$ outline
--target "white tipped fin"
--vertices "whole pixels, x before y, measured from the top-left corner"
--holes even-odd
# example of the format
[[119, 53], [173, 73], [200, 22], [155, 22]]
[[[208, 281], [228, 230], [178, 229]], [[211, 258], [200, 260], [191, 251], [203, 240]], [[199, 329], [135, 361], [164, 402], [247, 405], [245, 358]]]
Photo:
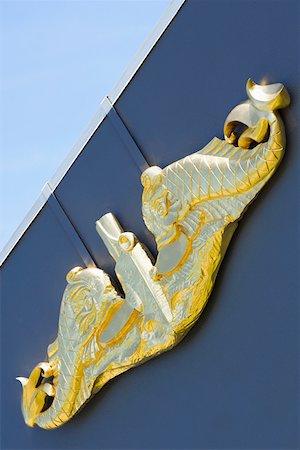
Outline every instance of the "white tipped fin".
[[27, 385], [26, 384], [28, 383], [28, 378], [24, 377], [16, 377], [16, 380], [20, 382], [23, 387]]
[[248, 97], [255, 107], [261, 110], [265, 110], [274, 111], [274, 110], [284, 108], [289, 105], [290, 101], [290, 97], [286, 89], [282, 83], [278, 83], [261, 85], [257, 84], [252, 80], [248, 79], [246, 87]]

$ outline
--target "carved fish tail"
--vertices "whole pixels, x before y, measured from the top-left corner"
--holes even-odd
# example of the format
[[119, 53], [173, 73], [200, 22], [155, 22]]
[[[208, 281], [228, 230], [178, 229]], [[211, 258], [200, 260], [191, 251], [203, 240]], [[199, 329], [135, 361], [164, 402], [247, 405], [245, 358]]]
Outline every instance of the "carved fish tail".
[[[285, 136], [284, 127], [280, 117], [276, 110], [285, 107], [289, 102], [289, 95], [284, 87], [280, 84], [265, 86], [254, 85], [250, 80], [247, 84], [249, 100], [239, 105], [231, 111], [226, 120], [224, 126], [225, 141], [215, 138], [201, 150], [174, 163], [164, 169], [163, 183], [174, 196], [180, 199], [183, 211], [198, 203], [247, 193], [245, 200], [247, 204], [268, 180], [272, 175], [283, 157], [285, 144]], [[237, 125], [243, 125], [248, 128], [239, 136], [236, 130]]]

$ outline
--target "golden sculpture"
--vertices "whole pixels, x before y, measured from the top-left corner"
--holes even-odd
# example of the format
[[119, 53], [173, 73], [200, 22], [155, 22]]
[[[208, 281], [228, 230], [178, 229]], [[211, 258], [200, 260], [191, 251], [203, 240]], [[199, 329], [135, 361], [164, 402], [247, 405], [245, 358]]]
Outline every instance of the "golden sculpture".
[[[164, 168], [150, 167], [142, 175], [143, 192], [142, 207], [145, 224], [155, 237], [159, 255], [155, 264], [149, 253], [132, 233], [124, 232], [112, 214], [105, 215], [96, 222], [96, 229], [116, 263], [115, 271], [125, 293], [125, 299], [117, 293], [106, 273], [96, 268], [75, 268], [67, 274], [67, 285], [62, 299], [57, 338], [48, 348], [48, 362], [39, 363], [28, 378], [18, 377], [23, 386], [22, 408], [25, 421], [29, 426], [37, 425], [46, 429], [58, 427], [66, 422], [111, 378], [173, 347], [182, 339], [199, 317], [210, 295], [218, 269], [237, 224], [245, 210], [274, 172], [282, 159], [285, 143], [284, 128], [276, 110], [289, 105], [289, 94], [282, 84], [260, 86], [249, 80], [247, 84], [248, 100], [234, 108], [225, 121], [224, 130], [225, 140], [215, 138], [201, 150]], [[241, 123], [245, 129], [239, 132]]]

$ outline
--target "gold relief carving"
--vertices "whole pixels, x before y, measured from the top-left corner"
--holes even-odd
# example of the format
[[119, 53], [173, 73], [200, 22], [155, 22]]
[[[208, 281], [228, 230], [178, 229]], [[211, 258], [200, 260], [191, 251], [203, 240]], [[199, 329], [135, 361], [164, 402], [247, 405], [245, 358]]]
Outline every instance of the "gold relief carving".
[[127, 370], [175, 346], [198, 319], [210, 295], [218, 269], [234, 231], [245, 210], [275, 171], [283, 156], [285, 141], [284, 128], [276, 110], [289, 105], [289, 95], [282, 84], [260, 86], [249, 80], [247, 84], [248, 100], [233, 109], [224, 123], [224, 141], [215, 137], [202, 149], [164, 168], [150, 167], [140, 177], [143, 185], [142, 210], [145, 223], [156, 239], [158, 255], [155, 265], [149, 253], [132, 232], [124, 232], [114, 216], [110, 213], [97, 220], [96, 229], [116, 263], [115, 271], [125, 293], [124, 298], [118, 294], [106, 273], [97, 268], [75, 268], [69, 272], [61, 306], [57, 339], [48, 347], [48, 361], [37, 365], [28, 378], [18, 377], [23, 386], [22, 408], [25, 421], [30, 427], [36, 425], [48, 429], [60, 426], [70, 419], [107, 381]]

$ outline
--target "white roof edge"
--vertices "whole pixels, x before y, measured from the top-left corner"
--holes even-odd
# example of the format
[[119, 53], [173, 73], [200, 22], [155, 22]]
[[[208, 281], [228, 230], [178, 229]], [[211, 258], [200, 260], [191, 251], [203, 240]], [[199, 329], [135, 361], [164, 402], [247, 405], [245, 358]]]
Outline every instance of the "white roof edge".
[[154, 28], [150, 35], [129, 64], [127, 68], [114, 87], [108, 97], [112, 104], [116, 102], [121, 95], [124, 90], [149, 54], [160, 38], [164, 32], [176, 15], [183, 4], [187, 0], [172, 0], [169, 6], [163, 15]]
[[73, 147], [48, 183], [43, 188], [41, 193], [22, 221], [3, 248], [0, 252], [0, 267], [2, 265], [13, 249], [46, 203], [52, 191], [54, 191], [77, 158], [87, 143], [108, 113], [111, 107], [118, 99], [147, 57], [186, 0], [172, 0], [169, 6], [144, 44], [136, 54], [131, 62], [108, 96], [103, 99], [98, 110], [86, 130]]

